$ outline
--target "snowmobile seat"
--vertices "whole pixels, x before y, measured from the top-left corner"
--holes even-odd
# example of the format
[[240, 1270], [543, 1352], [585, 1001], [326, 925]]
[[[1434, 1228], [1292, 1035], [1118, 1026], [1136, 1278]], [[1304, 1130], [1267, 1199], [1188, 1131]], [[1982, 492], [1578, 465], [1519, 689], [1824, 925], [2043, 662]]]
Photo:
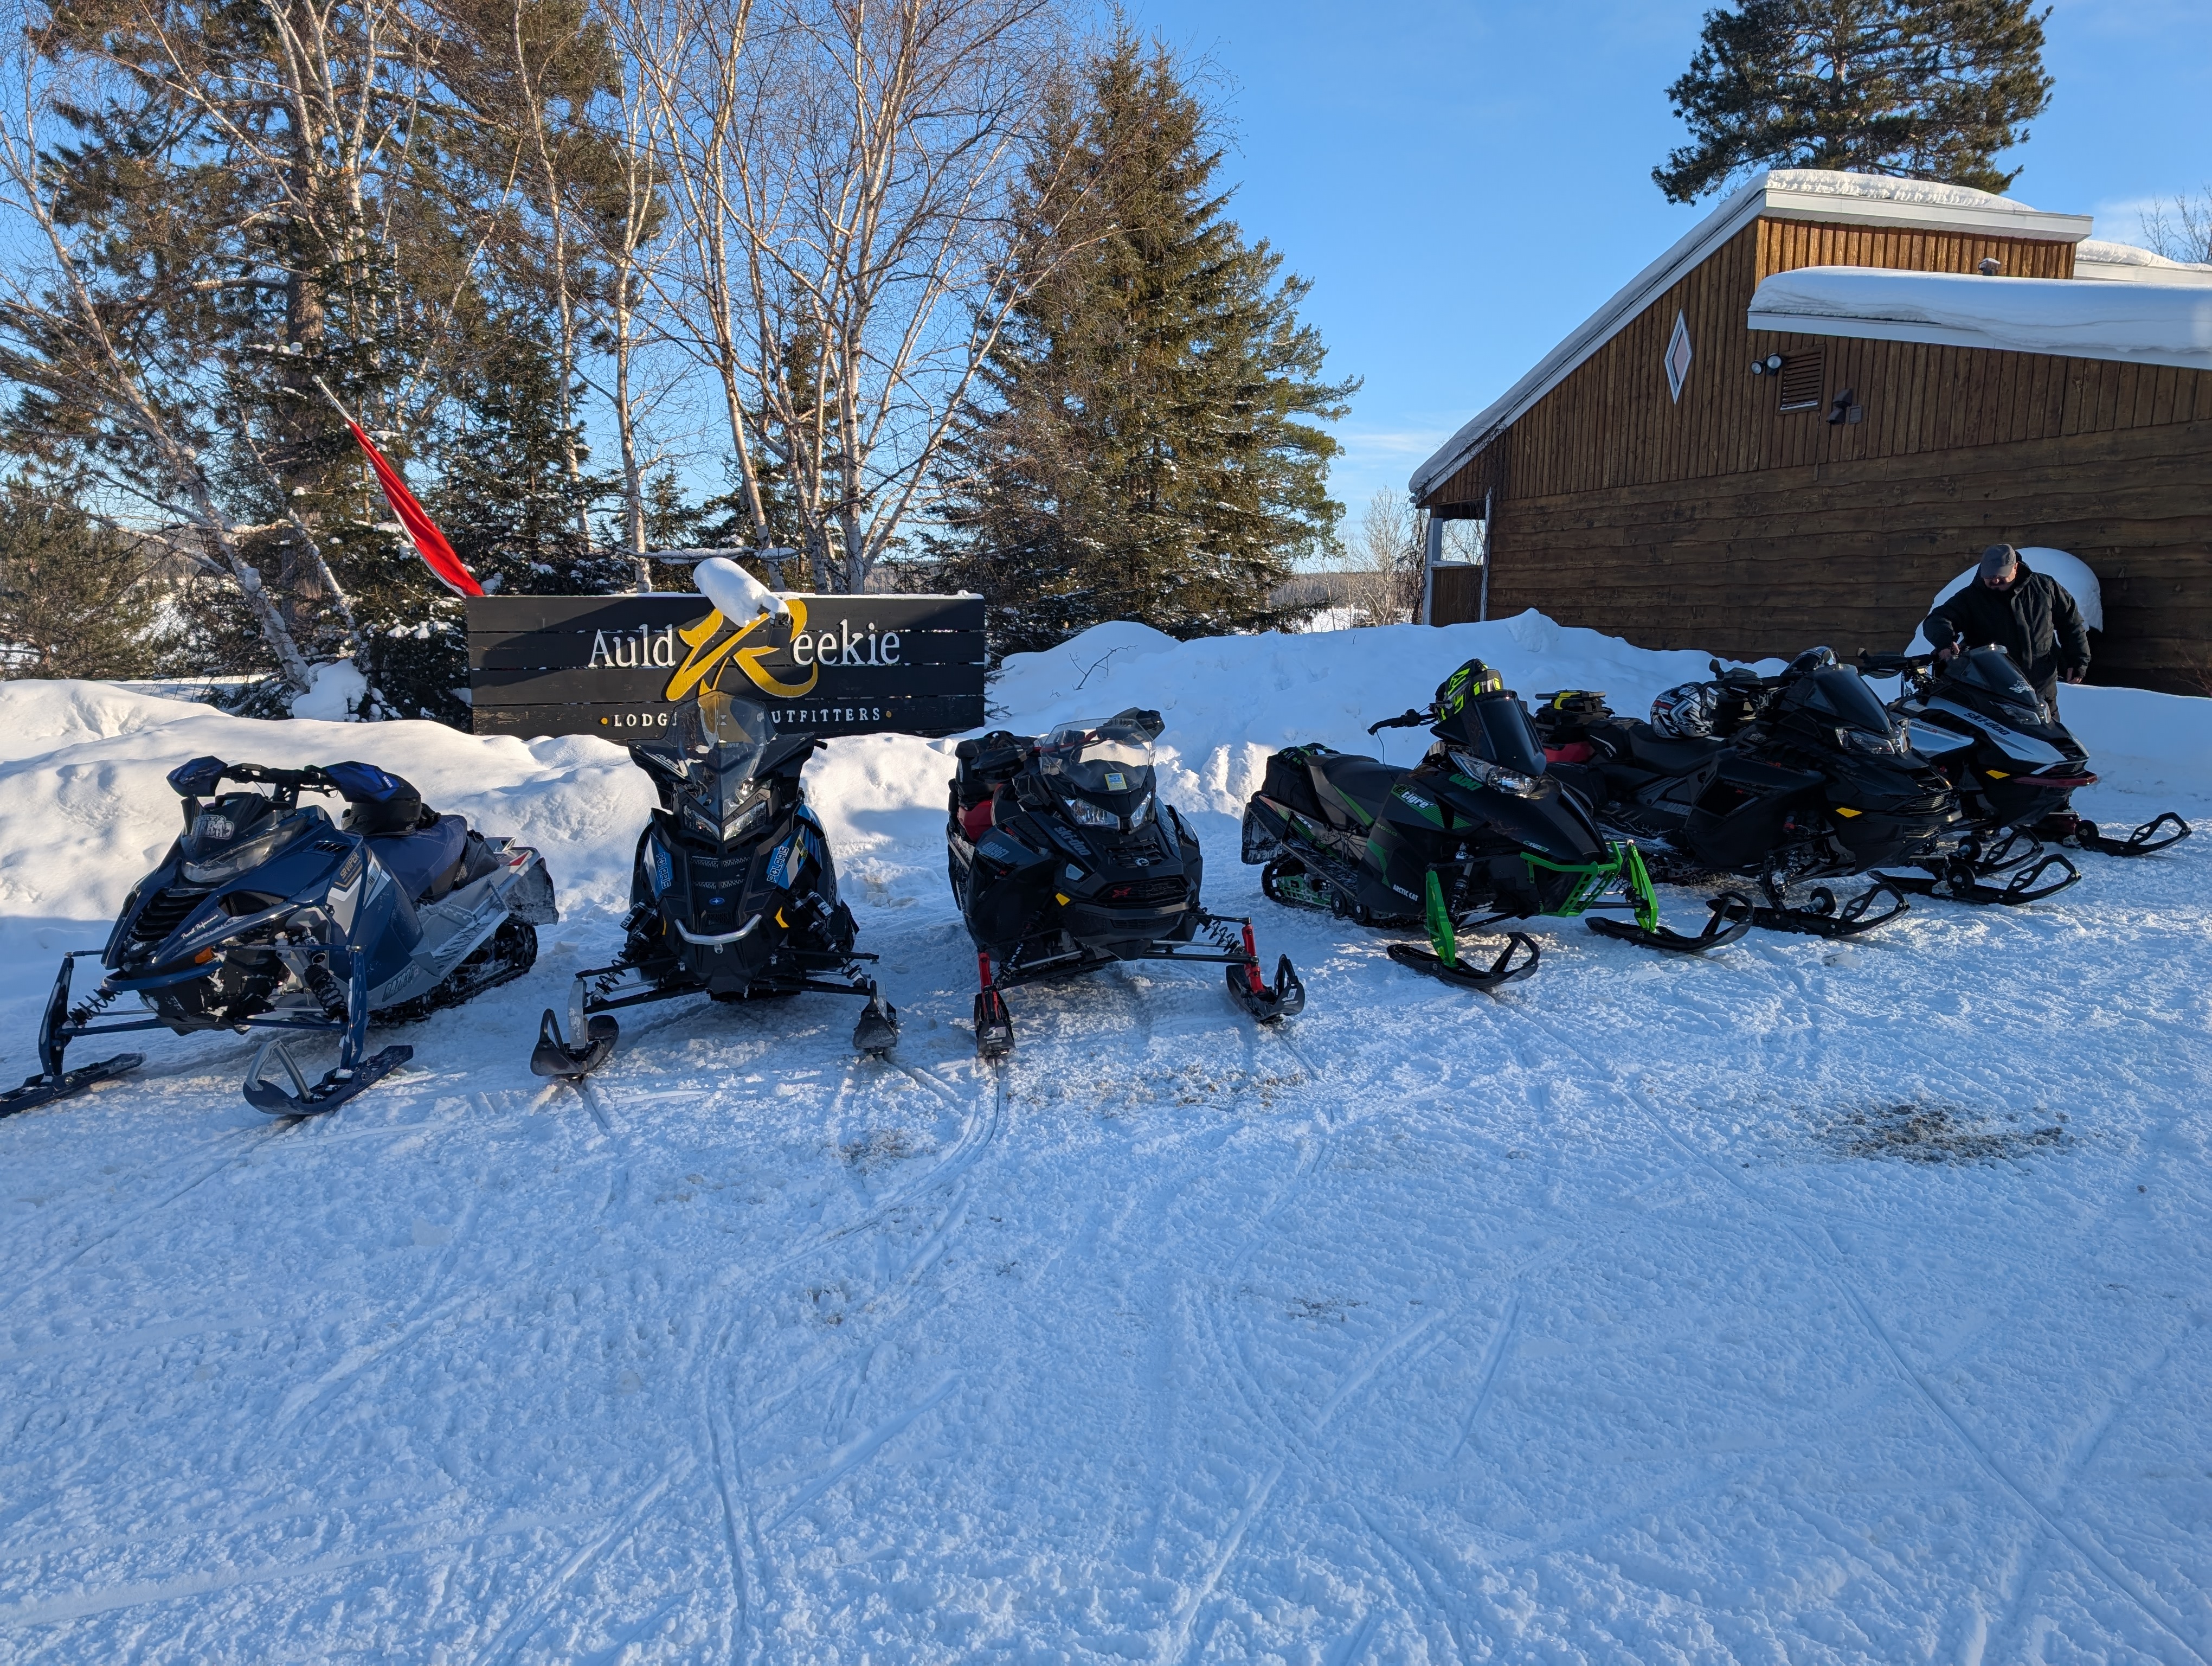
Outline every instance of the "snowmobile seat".
[[1670, 775], [1691, 770], [1724, 748], [1724, 742], [1702, 739], [1675, 739], [1662, 736], [1647, 724], [1628, 725], [1626, 733], [1632, 758], [1643, 766]]
[[372, 836], [367, 842], [368, 848], [412, 902], [445, 894], [466, 856], [467, 822], [460, 815], [439, 815], [434, 822], [409, 832]]
[[1369, 757], [1346, 754], [1334, 754], [1319, 761], [1322, 776], [1339, 792], [1373, 817], [1407, 770]]

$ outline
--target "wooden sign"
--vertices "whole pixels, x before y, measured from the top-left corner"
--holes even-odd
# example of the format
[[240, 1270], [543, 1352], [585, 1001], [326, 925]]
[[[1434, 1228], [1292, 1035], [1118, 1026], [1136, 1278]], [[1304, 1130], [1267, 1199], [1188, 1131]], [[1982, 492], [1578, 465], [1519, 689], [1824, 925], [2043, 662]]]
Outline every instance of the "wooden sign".
[[786, 730], [827, 737], [892, 732], [939, 737], [980, 727], [984, 721], [984, 606], [980, 596], [789, 595], [789, 619], [763, 617], [736, 629], [701, 595], [673, 593], [590, 597], [492, 596], [466, 599], [474, 733], [531, 735], [589, 734], [629, 743], [666, 734], [676, 712], [704, 688], [758, 699]]

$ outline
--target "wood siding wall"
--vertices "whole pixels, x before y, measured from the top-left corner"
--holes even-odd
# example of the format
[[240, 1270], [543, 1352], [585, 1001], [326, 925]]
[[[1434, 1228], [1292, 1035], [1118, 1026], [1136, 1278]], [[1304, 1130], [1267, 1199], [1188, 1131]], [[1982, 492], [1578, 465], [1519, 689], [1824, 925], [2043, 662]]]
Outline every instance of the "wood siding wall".
[[[1821, 642], [1848, 656], [1863, 648], [1902, 649], [1935, 595], [1995, 538], [2066, 549], [2100, 576], [2106, 628], [2095, 638], [2092, 680], [2203, 694], [2212, 676], [2212, 520], [2206, 493], [2212, 419], [1895, 459], [1856, 459], [1510, 502], [1493, 525], [1489, 616], [1496, 619], [1533, 607], [1563, 623], [1591, 627], [1651, 648], [1701, 648], [1741, 659], [1789, 654]], [[1436, 589], [1437, 622], [1474, 617], [1475, 572]]]
[[[1905, 642], [1926, 602], [1989, 541], [2060, 546], [2087, 561], [2105, 585], [2107, 617], [2096, 678], [2198, 691], [2197, 666], [2212, 655], [2212, 373], [1981, 350], [1753, 331], [1743, 323], [1752, 291], [1767, 273], [1825, 263], [1965, 272], [1994, 255], [2010, 276], [2071, 277], [2071, 246], [1762, 219], [1717, 250], [1427, 498], [1446, 514], [1493, 495], [1492, 617], [1531, 607], [1651, 647], [1698, 647], [1752, 658], [1829, 641], [1840, 651]], [[1820, 353], [1823, 399], [1816, 410], [1780, 411], [1778, 379], [1748, 374], [1755, 356]], [[1679, 404], [1669, 398], [1662, 356], [1678, 311], [1687, 322], [1694, 356]], [[1438, 586], [1437, 621], [1474, 617], [1469, 586]], [[1848, 388], [1863, 419], [1831, 425], [1828, 403]]]

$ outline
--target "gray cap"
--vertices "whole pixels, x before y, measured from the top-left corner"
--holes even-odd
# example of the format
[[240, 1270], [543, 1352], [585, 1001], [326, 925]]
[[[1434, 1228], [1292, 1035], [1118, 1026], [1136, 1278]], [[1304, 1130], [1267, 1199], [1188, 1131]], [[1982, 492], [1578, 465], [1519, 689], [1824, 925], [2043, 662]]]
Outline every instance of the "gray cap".
[[2018, 552], [2010, 544], [1995, 544], [1985, 548], [1979, 557], [1978, 577], [1987, 579], [2013, 570], [2018, 565]]

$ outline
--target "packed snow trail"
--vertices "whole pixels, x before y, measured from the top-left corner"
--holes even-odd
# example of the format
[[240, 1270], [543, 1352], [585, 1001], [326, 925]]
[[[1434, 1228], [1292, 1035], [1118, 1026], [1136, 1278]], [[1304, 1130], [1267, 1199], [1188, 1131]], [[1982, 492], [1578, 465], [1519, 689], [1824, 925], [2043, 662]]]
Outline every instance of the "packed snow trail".
[[[809, 777], [904, 1036], [890, 1061], [853, 1057], [848, 1001], [677, 1002], [628, 1013], [619, 1053], [581, 1091], [527, 1073], [538, 1012], [611, 947], [647, 784], [611, 746], [475, 739], [418, 726], [258, 725], [91, 684], [0, 685], [0, 1071], [28, 1074], [38, 1007], [61, 949], [92, 945], [175, 825], [161, 770], [198, 751], [278, 763], [365, 756], [407, 775], [433, 803], [545, 850], [565, 910], [530, 976], [405, 1031], [416, 1067], [319, 1121], [271, 1124], [237, 1097], [250, 1041], [150, 1034], [137, 1076], [0, 1124], [0, 1660], [1387, 1661], [2202, 1661], [2212, 1656], [2212, 1286], [2205, 1233], [2212, 927], [2203, 838], [2136, 863], [2082, 856], [2083, 884], [2026, 910], [1928, 903], [1848, 945], [1760, 933], [1705, 961], [1659, 955], [1549, 921], [1541, 971], [1494, 999], [1458, 993], [1389, 964], [1385, 935], [1268, 905], [1237, 857], [1236, 811], [1270, 746], [1313, 738], [1348, 748], [1478, 651], [1524, 693], [1595, 684], [1631, 710], [1703, 659], [1644, 654], [1529, 617], [1497, 625], [1180, 644], [1122, 625], [1011, 666], [993, 698], [1019, 728], [1146, 703], [1167, 713], [1165, 785], [1206, 842], [1209, 905], [1255, 916], [1262, 952], [1297, 960], [1310, 1004], [1279, 1031], [1255, 1030], [1205, 970], [1139, 964], [1013, 995], [1018, 1050], [995, 1069], [972, 1055], [972, 953], [945, 886], [941, 831], [949, 743], [839, 741]], [[2212, 813], [2212, 728], [2204, 703], [2093, 689], [2062, 696], [2108, 778], [2083, 806], [2112, 824]]]

